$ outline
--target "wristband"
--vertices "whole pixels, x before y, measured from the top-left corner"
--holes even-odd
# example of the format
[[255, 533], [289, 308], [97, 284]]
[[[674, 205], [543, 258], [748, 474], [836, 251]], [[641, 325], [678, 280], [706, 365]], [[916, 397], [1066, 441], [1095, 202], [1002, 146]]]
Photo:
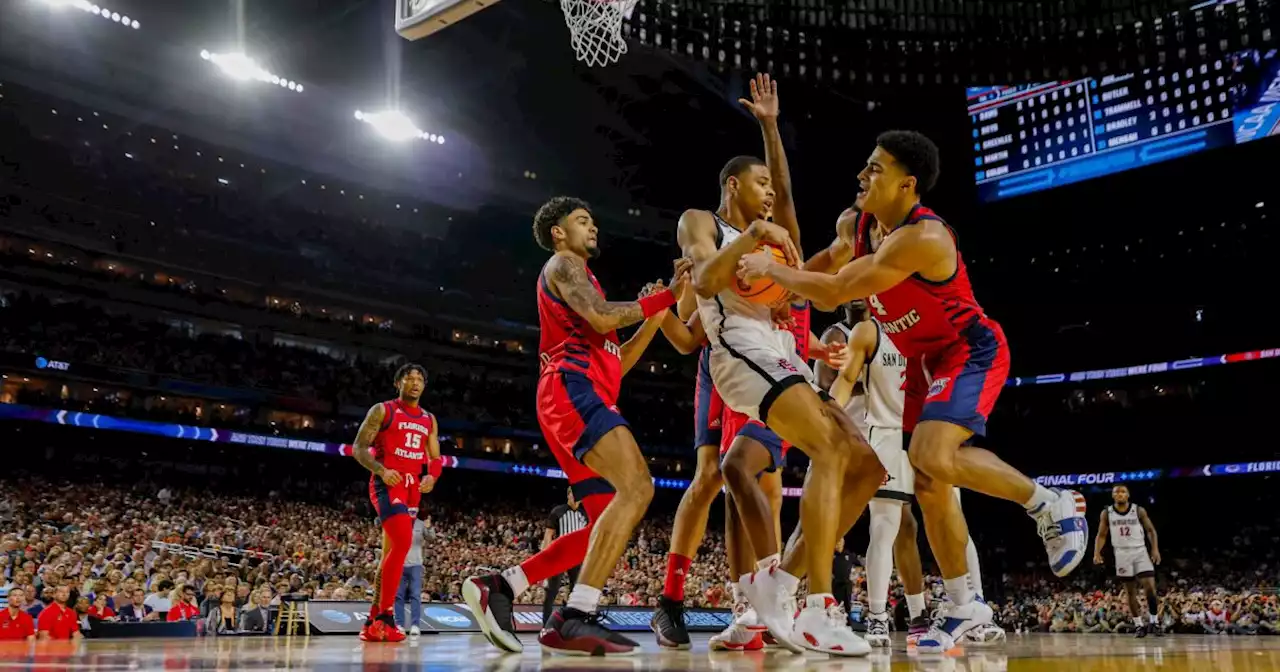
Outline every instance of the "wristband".
[[427, 461], [427, 474], [437, 481], [441, 475], [443, 467], [443, 462], [442, 458], [433, 458]]
[[641, 298], [637, 301], [641, 307], [644, 318], [649, 318], [669, 308], [673, 307], [676, 303], [676, 297], [672, 291], [668, 288], [652, 295]]

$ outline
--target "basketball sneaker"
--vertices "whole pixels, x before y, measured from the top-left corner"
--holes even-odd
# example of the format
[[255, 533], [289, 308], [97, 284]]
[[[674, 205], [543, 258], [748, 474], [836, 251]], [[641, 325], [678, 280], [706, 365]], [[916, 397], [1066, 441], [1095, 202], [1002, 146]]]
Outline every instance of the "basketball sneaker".
[[888, 647], [891, 643], [889, 631], [889, 619], [887, 613], [869, 613], [867, 619], [867, 628], [865, 638], [868, 644], [874, 647]]
[[909, 649], [917, 646], [919, 641], [930, 630], [930, 621], [922, 614], [910, 620], [906, 641]]
[[955, 648], [957, 642], [971, 630], [991, 623], [993, 615], [992, 609], [979, 599], [975, 599], [966, 605], [957, 605], [953, 603], [944, 603], [928, 632], [918, 640], [916, 649], [919, 653], [934, 654], [941, 654]]
[[390, 612], [386, 612], [371, 620], [367, 620], [361, 631], [359, 636], [362, 641], [369, 642], [386, 642], [395, 643], [404, 641], [406, 637], [403, 631], [396, 627], [393, 616]]
[[554, 613], [539, 635], [539, 641], [544, 651], [577, 656], [618, 656], [634, 654], [640, 650], [638, 643], [606, 628], [603, 624], [599, 613], [589, 613], [567, 607], [563, 607]]
[[493, 645], [508, 652], [519, 653], [523, 651], [523, 646], [516, 634], [513, 618], [513, 609], [514, 595], [510, 586], [500, 573], [486, 576], [468, 578], [463, 584], [462, 591], [465, 602], [475, 616], [483, 634]]
[[659, 599], [659, 604], [652, 616], [650, 626], [655, 635], [660, 647], [681, 650], [685, 650], [691, 647], [690, 639], [684, 621], [684, 605], [664, 596]]
[[795, 620], [792, 639], [811, 651], [841, 656], [864, 656], [870, 654], [871, 646], [868, 642], [855, 634], [849, 625], [847, 614], [842, 606], [833, 597], [818, 595], [808, 595], [804, 606]]
[[1053, 573], [1059, 577], [1064, 577], [1071, 573], [1084, 558], [1088, 543], [1089, 526], [1086, 517], [1086, 501], [1078, 491], [1053, 489], [1058, 493], [1058, 499], [1041, 504], [1027, 513], [1036, 520], [1038, 532], [1044, 543]]
[[1006, 633], [1004, 629], [993, 623], [989, 623], [975, 628], [969, 631], [964, 637], [964, 643], [976, 646], [992, 646], [1000, 644], [1006, 640]]
[[764, 638], [768, 635], [767, 629], [761, 624], [754, 609], [750, 608], [744, 599], [738, 599], [733, 606], [734, 619], [724, 631], [710, 638], [708, 647], [713, 651], [729, 651], [734, 650], [751, 651], [763, 649], [766, 645]]
[[774, 564], [749, 576], [746, 582], [739, 582], [740, 588], [755, 611], [760, 624], [766, 627], [779, 645], [794, 653], [804, 653], [804, 648], [791, 638], [793, 633], [795, 612], [786, 606], [794, 600], [794, 595], [782, 585], [775, 576], [775, 571], [782, 571]]

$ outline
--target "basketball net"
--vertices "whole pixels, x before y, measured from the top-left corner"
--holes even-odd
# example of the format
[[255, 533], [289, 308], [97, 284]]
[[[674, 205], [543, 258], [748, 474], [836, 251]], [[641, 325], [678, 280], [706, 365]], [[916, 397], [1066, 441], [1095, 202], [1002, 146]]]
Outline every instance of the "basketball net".
[[629, 17], [639, 0], [560, 0], [566, 23], [571, 33], [571, 43], [579, 60], [592, 67], [611, 65], [627, 52], [627, 44], [621, 33], [623, 20]]

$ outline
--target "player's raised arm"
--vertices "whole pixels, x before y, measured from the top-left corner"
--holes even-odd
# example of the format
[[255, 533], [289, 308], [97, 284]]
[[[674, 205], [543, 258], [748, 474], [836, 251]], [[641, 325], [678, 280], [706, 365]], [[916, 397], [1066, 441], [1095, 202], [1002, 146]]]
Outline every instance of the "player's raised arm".
[[740, 262], [739, 275], [744, 278], [767, 277], [787, 289], [816, 303], [827, 305], [843, 303], [890, 289], [916, 273], [933, 267], [955, 253], [954, 241], [944, 227], [916, 227], [901, 229], [887, 238], [875, 254], [862, 257], [845, 265], [834, 275], [810, 272], [775, 263], [767, 254], [753, 254], [744, 256]]
[[389, 485], [395, 485], [399, 483], [400, 477], [399, 473], [392, 470], [388, 470], [374, 459], [369, 450], [376, 438], [385, 420], [385, 406], [380, 403], [371, 407], [360, 427], [353, 445], [352, 454], [359, 464]]
[[878, 329], [873, 322], [865, 320], [854, 325], [847, 348], [848, 360], [841, 369], [830, 391], [831, 395], [839, 406], [846, 407], [853, 396], [855, 386], [862, 374], [868, 355], [875, 349], [878, 336]]
[[602, 334], [640, 322], [646, 318], [660, 313], [675, 304], [675, 295], [666, 290], [637, 301], [627, 302], [612, 302], [605, 299], [591, 282], [587, 274], [585, 264], [581, 258], [570, 254], [558, 253], [548, 262], [547, 275], [552, 291], [561, 298], [596, 331]]
[[683, 322], [675, 315], [669, 312], [664, 319], [661, 326], [662, 333], [677, 351], [685, 355], [693, 353], [706, 342], [706, 335], [698, 313], [694, 313], [692, 317], [687, 323]]
[[[862, 213], [857, 208], [847, 208], [838, 217], [836, 225], [836, 236], [828, 246], [807, 260], [803, 266], [803, 270], [821, 273], [835, 273], [853, 258], [855, 237], [857, 232], [857, 222]], [[833, 310], [840, 305], [836, 303], [830, 307], [821, 306], [815, 303], [815, 307], [828, 312]]]
[[735, 274], [739, 260], [762, 242], [778, 246], [787, 252], [788, 259], [798, 259], [798, 253], [786, 230], [777, 225], [758, 220], [752, 223], [734, 242], [718, 250], [716, 244], [716, 223], [710, 212], [689, 209], [682, 216], [678, 225], [677, 238], [683, 254], [693, 261], [692, 282], [699, 297], [710, 298], [735, 282]]
[[1104, 508], [1101, 513], [1099, 518], [1098, 531], [1095, 540], [1095, 550], [1093, 559], [1094, 563], [1099, 565], [1104, 563], [1102, 552], [1105, 547], [1109, 531], [1109, 509]]
[[1161, 564], [1161, 555], [1159, 550], [1157, 532], [1146, 511], [1143, 507], [1138, 507], [1138, 517], [1146, 535], [1150, 539], [1151, 545], [1151, 559], [1155, 565]]
[[778, 124], [778, 118], [780, 110], [777, 83], [767, 74], [758, 73], [750, 82], [750, 99], [739, 99], [739, 103], [746, 107], [760, 123], [765, 150], [765, 161], [769, 169], [775, 197], [772, 213], [772, 221], [787, 230], [797, 250], [801, 250], [800, 230], [793, 197], [789, 167]]

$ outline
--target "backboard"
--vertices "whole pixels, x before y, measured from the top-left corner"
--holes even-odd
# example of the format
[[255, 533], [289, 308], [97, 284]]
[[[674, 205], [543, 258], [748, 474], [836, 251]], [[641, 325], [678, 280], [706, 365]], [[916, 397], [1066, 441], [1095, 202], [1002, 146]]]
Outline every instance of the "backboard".
[[396, 29], [398, 34], [409, 40], [417, 40], [432, 34], [496, 3], [499, 0], [396, 0]]

